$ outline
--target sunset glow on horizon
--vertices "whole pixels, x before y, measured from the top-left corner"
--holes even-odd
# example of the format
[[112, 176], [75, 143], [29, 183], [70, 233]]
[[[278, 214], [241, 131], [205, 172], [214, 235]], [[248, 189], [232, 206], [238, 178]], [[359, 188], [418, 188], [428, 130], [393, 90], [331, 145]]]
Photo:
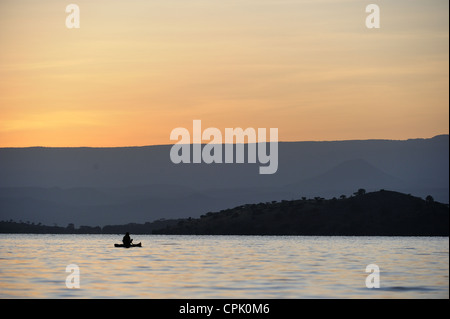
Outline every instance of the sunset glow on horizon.
[[[67, 3], [56, 0], [32, 1], [7, 1], [0, 2], [0, 147], [48, 146], [53, 147], [106, 147], [172, 144], [170, 133], [176, 127], [192, 128], [193, 120], [202, 120], [202, 128], [278, 128], [280, 141], [318, 141], [322, 140], [427, 138], [449, 133], [449, 93], [448, 0], [384, 1], [239, 0], [97, 1], [73, 0], [80, 8], [80, 29], [68, 29], [65, 24]], [[365, 6], [375, 2], [381, 7], [381, 29], [367, 29]]]

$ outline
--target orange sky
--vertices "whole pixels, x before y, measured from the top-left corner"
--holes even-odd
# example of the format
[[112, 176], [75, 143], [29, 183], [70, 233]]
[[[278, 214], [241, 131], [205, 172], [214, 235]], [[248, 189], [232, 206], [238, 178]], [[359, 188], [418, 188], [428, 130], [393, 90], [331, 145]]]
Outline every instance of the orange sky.
[[[67, 29], [65, 6], [70, 3], [58, 0], [24, 1], [2, 0], [0, 4], [0, 147], [51, 146], [122, 146], [170, 144], [170, 132], [177, 127], [185, 127], [192, 131], [192, 120], [201, 119], [203, 127], [278, 128], [280, 141], [364, 139], [380, 138], [397, 139], [428, 137], [449, 132], [449, 93], [448, 0], [347, 1], [317, 0], [251, 0], [79, 1], [81, 24], [80, 29]], [[365, 5], [376, 2], [381, 8], [381, 29], [365, 28]]]

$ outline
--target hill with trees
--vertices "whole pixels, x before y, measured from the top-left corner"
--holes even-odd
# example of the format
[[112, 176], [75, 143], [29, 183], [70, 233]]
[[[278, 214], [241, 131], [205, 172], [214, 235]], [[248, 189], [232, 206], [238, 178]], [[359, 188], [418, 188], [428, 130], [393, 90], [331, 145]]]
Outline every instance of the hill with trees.
[[436, 202], [429, 195], [425, 200], [418, 197], [396, 192], [382, 190], [377, 192], [368, 193], [361, 189], [349, 198], [343, 195], [339, 198], [326, 200], [320, 197], [309, 199], [304, 198], [297, 200], [243, 205], [215, 213], [211, 212], [195, 219], [191, 218], [181, 220], [176, 224], [153, 232], [160, 234], [244, 235], [303, 235], [364, 236], [449, 236], [449, 205]]
[[285, 200], [243, 205], [217, 212], [209, 212], [197, 218], [158, 220], [141, 224], [137, 223], [131, 223], [122, 225], [90, 226], [81, 226], [77, 228], [71, 223], [64, 227], [55, 225], [49, 226], [27, 222], [0, 221], [0, 233], [42, 233], [65, 234], [123, 234], [127, 232], [134, 234], [216, 235], [289, 235], [344, 236], [449, 236], [449, 205], [436, 202], [430, 194], [425, 199], [397, 192], [381, 190], [376, 192], [368, 193], [362, 188], [349, 197], [342, 195], [338, 198], [326, 199], [319, 197], [308, 199], [304, 197], [297, 200]]
[[[122, 225], [132, 222], [141, 224], [160, 219], [198, 218], [206, 212], [214, 212], [251, 203], [293, 200], [301, 196], [330, 198], [344, 194], [348, 196], [360, 187], [372, 192], [382, 189], [388, 189], [423, 198], [430, 194], [437, 201], [449, 204], [449, 134], [423, 139], [395, 140], [362, 140], [307, 142], [280, 142], [278, 146], [278, 171], [271, 175], [259, 175], [259, 163], [249, 163], [221, 164], [217, 163], [175, 164], [170, 160], [171, 145], [159, 145], [139, 147], [95, 148], [53, 148], [41, 147], [19, 148], [0, 148], [0, 220], [19, 220], [50, 225], [66, 225], [70, 223], [89, 226]], [[244, 158], [248, 159], [249, 144], [244, 144]], [[222, 145], [223, 163], [226, 145]], [[234, 155], [238, 145], [233, 145]]]

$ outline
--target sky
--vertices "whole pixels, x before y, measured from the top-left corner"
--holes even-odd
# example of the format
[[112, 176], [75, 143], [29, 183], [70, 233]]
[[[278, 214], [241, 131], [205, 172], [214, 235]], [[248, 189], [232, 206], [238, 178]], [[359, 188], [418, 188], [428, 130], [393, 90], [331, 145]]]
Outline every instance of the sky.
[[[193, 0], [88, 0], [1, 0], [0, 5], [0, 147], [46, 146], [51, 147], [108, 147], [174, 144], [169, 135], [174, 128], [183, 127], [192, 132], [193, 120], [202, 120], [202, 128], [215, 127], [223, 132], [225, 128], [278, 128], [279, 141], [320, 141], [325, 140], [426, 138], [449, 133], [449, 2], [445, 0]], [[367, 29], [365, 8], [370, 2], [380, 6], [380, 29]], [[65, 8], [72, 2], [80, 7], [80, 28], [67, 29]]]

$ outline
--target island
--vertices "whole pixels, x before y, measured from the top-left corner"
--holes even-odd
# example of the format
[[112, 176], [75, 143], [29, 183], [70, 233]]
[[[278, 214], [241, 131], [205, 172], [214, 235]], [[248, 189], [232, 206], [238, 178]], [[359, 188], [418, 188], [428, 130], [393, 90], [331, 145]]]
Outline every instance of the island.
[[277, 201], [243, 205], [217, 212], [209, 212], [197, 218], [188, 218], [168, 220], [159, 220], [143, 224], [133, 223], [122, 225], [107, 225], [103, 227], [82, 226], [76, 229], [72, 223], [65, 227], [37, 225], [22, 222], [6, 221], [0, 221], [0, 233], [70, 233], [119, 234], [127, 232], [134, 234], [206, 235], [291, 235], [314, 236], [449, 236], [449, 205], [434, 201], [433, 196], [428, 196], [424, 199], [399, 192], [383, 190], [367, 193], [364, 189], [360, 189], [351, 196], [342, 195], [337, 198], [326, 199], [319, 197]]

